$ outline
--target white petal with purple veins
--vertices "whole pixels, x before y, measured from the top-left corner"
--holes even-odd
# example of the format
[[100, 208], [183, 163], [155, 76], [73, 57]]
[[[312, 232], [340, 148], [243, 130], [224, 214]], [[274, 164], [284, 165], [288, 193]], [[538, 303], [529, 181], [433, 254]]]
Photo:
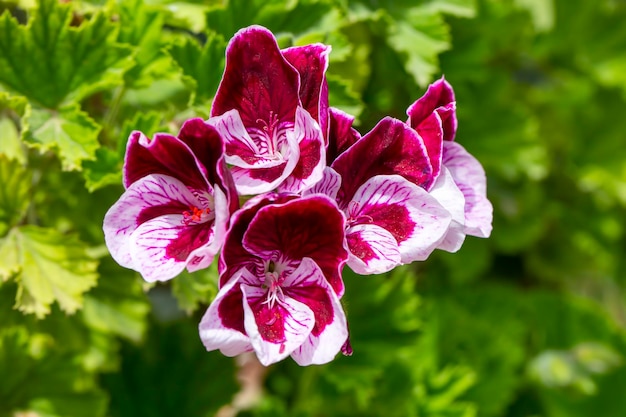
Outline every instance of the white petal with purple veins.
[[444, 141], [443, 163], [449, 170], [456, 184], [463, 194], [465, 198], [465, 233], [473, 236], [482, 237], [488, 237], [492, 231], [493, 208], [486, 195], [486, 178], [484, 170], [480, 162], [465, 150], [462, 146], [455, 142], [450, 142]]
[[371, 178], [356, 191], [353, 201], [359, 212], [348, 216], [371, 220], [371, 222], [389, 231], [396, 240], [403, 264], [426, 259], [435, 248], [447, 231], [451, 220], [451, 215], [435, 198], [422, 188], [397, 175], [381, 175]]
[[341, 177], [336, 171], [329, 167], [325, 167], [323, 173], [322, 179], [318, 182], [312, 187], [303, 192], [303, 196], [315, 194], [323, 194], [328, 196], [334, 200], [337, 198], [337, 194], [340, 188], [341, 184]]
[[279, 361], [290, 355], [296, 349], [307, 339], [315, 323], [314, 315], [310, 308], [304, 304], [286, 296], [282, 301], [278, 301], [273, 309], [280, 309], [284, 313], [278, 320], [283, 319], [284, 337], [283, 341], [276, 343], [266, 340], [259, 331], [259, 325], [256, 320], [255, 314], [250, 305], [247, 298], [249, 294], [258, 293], [258, 287], [251, 287], [245, 284], [242, 284], [244, 316], [244, 325], [253, 347], [260, 362], [266, 366]]
[[436, 182], [430, 192], [431, 195], [436, 198], [443, 207], [450, 212], [452, 219], [450, 226], [444, 238], [436, 248], [451, 252], [455, 252], [459, 250], [463, 243], [466, 235], [464, 226], [465, 222], [465, 199], [463, 194], [458, 187], [448, 169], [444, 166]]
[[235, 286], [241, 285], [238, 277], [234, 277], [223, 287], [222, 287], [202, 318], [199, 325], [199, 332], [202, 342], [208, 351], [219, 349], [225, 356], [235, 356], [247, 351], [252, 351], [252, 346], [248, 337], [239, 331], [225, 326], [219, 314], [219, 308], [226, 295], [235, 290]]
[[180, 181], [173, 177], [157, 174], [153, 174], [142, 178], [132, 184], [109, 210], [104, 218], [103, 227], [106, 243], [113, 258], [121, 265], [125, 267], [135, 269], [134, 263], [131, 256], [130, 237], [136, 229], [141, 215], [147, 210], [159, 207], [166, 208], [173, 205], [180, 206], [200, 206], [201, 204], [197, 197]]
[[296, 108], [296, 115], [294, 129], [294, 135], [299, 145], [300, 152], [299, 159], [300, 164], [292, 171], [290, 176], [280, 185], [279, 190], [283, 192], [292, 192], [296, 193], [312, 186], [322, 178], [324, 168], [326, 165], [326, 151], [322, 132], [318, 124], [307, 111], [300, 107]]
[[347, 263], [350, 268], [355, 272], [362, 275], [377, 274], [383, 273], [391, 270], [401, 263], [401, 257], [397, 242], [391, 233], [379, 226], [372, 224], [361, 224], [349, 228], [346, 232], [346, 237], [350, 254]]
[[332, 312], [332, 319], [327, 319], [324, 327], [320, 334], [315, 336], [312, 332], [304, 343], [292, 353], [292, 357], [298, 364], [302, 366], [314, 364], [323, 364], [331, 361], [337, 354], [347, 339], [348, 335], [347, 322], [342, 306], [337, 296], [324, 277], [322, 272], [314, 261], [309, 258], [304, 258], [298, 268], [292, 275], [303, 277], [294, 279], [294, 284], [307, 282], [323, 289], [330, 301]]

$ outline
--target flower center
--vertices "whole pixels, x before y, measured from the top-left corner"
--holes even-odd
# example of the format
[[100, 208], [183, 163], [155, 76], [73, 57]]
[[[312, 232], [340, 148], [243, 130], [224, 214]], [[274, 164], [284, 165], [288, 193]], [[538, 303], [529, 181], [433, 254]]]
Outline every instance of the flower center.
[[281, 285], [284, 281], [285, 277], [283, 272], [279, 272], [275, 270], [276, 264], [271, 260], [268, 265], [268, 269], [265, 273], [265, 279], [262, 288], [267, 289], [267, 299], [261, 304], [268, 304], [269, 309], [272, 309], [277, 301], [283, 301], [284, 295]]
[[189, 225], [193, 223], [201, 223], [211, 212], [211, 208], [204, 208], [202, 209], [195, 206], [189, 206], [189, 210], [183, 211], [183, 217], [182, 224]]
[[283, 147], [284, 137], [284, 130], [279, 128], [279, 120], [276, 114], [272, 111], [270, 111], [269, 120], [259, 119], [256, 120], [256, 124], [260, 127], [251, 129], [249, 132], [251, 137], [257, 146], [259, 151], [259, 156], [263, 156], [264, 158], [276, 160], [282, 160], [284, 151]]

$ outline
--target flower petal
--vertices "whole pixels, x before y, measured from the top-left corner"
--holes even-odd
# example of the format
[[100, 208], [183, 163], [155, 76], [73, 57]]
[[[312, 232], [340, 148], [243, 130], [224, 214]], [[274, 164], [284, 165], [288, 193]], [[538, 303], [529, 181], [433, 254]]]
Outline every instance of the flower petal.
[[199, 207], [203, 204], [182, 182], [175, 178], [158, 174], [153, 174], [133, 182], [115, 204], [109, 209], [104, 218], [103, 227], [106, 244], [113, 258], [121, 265], [128, 268], [135, 268], [131, 255], [131, 244], [130, 237], [141, 223], [160, 216], [176, 214], [180, 215], [191, 206]]
[[[238, 278], [233, 280], [223, 287], [222, 287], [209, 307], [203, 316], [199, 324], [199, 334], [202, 342], [208, 351], [219, 349], [225, 356], [235, 356], [247, 351], [251, 351], [252, 347], [249, 337], [244, 333], [243, 324], [243, 299], [240, 287], [240, 282]], [[233, 319], [236, 323], [240, 321], [242, 325], [232, 324]]]
[[338, 173], [329, 167], [324, 167], [322, 179], [318, 182], [312, 187], [308, 189], [303, 192], [303, 196], [306, 196], [316, 194], [323, 194], [335, 200], [341, 185], [341, 178]]
[[443, 129], [441, 119], [437, 112], [433, 112], [420, 123], [416, 130], [422, 139], [427, 150], [428, 155], [432, 168], [432, 176], [436, 179], [439, 175], [441, 170], [443, 146]]
[[331, 361], [341, 349], [348, 336], [347, 321], [339, 299], [324, 277], [322, 272], [314, 261], [309, 258], [304, 258], [299, 266], [283, 283], [284, 290], [286, 295], [306, 305], [314, 312], [315, 324], [308, 338], [292, 353], [292, 357], [299, 365], [322, 364]]
[[309, 45], [292, 47], [282, 50], [282, 54], [293, 67], [299, 72], [300, 78], [300, 86], [299, 95], [302, 105], [319, 124], [324, 135], [326, 138], [328, 126], [328, 89], [325, 74], [328, 67], [329, 55], [332, 47], [319, 43]]
[[327, 153], [327, 160], [329, 164], [341, 154], [361, 138], [361, 134], [352, 127], [355, 117], [338, 109], [331, 107], [329, 111], [330, 118]]
[[306, 257], [312, 258], [322, 270], [326, 278], [339, 296], [343, 293], [343, 282], [341, 276], [341, 269], [348, 256], [345, 246], [344, 228], [345, 220], [343, 215], [332, 200], [325, 196], [317, 194], [288, 201], [282, 204], [269, 205], [260, 209], [249, 225], [243, 237], [243, 247], [252, 254], [262, 259], [270, 259], [278, 253], [288, 260], [300, 260]]
[[207, 248], [210, 244], [214, 236], [213, 224], [208, 222], [197, 224], [185, 225], [183, 215], [164, 215], [145, 222], [139, 226], [131, 236], [130, 241], [130, 252], [133, 260], [134, 268], [140, 272], [145, 280], [149, 282], [169, 280], [179, 274], [191, 262], [208, 266], [216, 252]]
[[391, 117], [387, 117], [382, 120], [369, 132], [336, 159], [331, 166], [342, 176], [342, 186], [338, 195], [340, 207], [344, 207], [352, 198], [357, 189], [369, 179], [377, 175], [400, 175], [416, 185], [428, 188], [434, 181], [432, 174], [432, 168], [424, 145], [420, 136], [414, 130], [404, 123]]
[[230, 110], [237, 109], [241, 116], [244, 125], [250, 127], [256, 125], [258, 119], [269, 122], [276, 116], [279, 120], [294, 120], [296, 107], [300, 104], [299, 95], [299, 75], [296, 70], [283, 56], [272, 33], [264, 27], [254, 25], [241, 30], [236, 33], [227, 46], [225, 70], [212, 105], [211, 116], [221, 115]]
[[381, 176], [372, 177], [356, 191], [354, 201], [356, 210], [348, 214], [348, 224], [353, 217], [358, 222], [367, 222], [377, 225], [390, 232], [397, 242], [401, 258], [401, 263], [409, 263], [414, 261], [425, 260], [436, 247], [447, 231], [451, 220], [451, 215], [435, 198], [422, 188], [411, 183], [404, 178], [396, 175], [386, 176]]
[[269, 193], [254, 197], [249, 200], [231, 217], [230, 226], [226, 233], [223, 248], [220, 257], [219, 267], [220, 275], [219, 285], [222, 286], [231, 279], [238, 270], [245, 267], [254, 272], [257, 258], [249, 253], [242, 245], [243, 237], [249, 227], [250, 223], [260, 209], [270, 204], [281, 204], [299, 197], [297, 195]]
[[157, 174], [166, 175], [177, 178], [192, 189], [203, 190], [210, 188], [205, 176], [206, 169], [202, 166], [190, 148], [182, 140], [167, 134], [156, 134], [151, 141], [139, 131], [135, 131], [129, 136], [123, 170], [124, 174], [124, 184], [127, 188], [133, 183], [150, 174]]
[[245, 329], [260, 362], [266, 366], [279, 361], [288, 356], [308, 338], [315, 323], [315, 318], [312, 310], [305, 304], [286, 296], [271, 307], [268, 303], [263, 303], [260, 295], [262, 288], [241, 284], [243, 296], [244, 320]]
[[401, 263], [401, 256], [399, 251], [397, 242], [390, 232], [379, 226], [372, 224], [361, 224], [349, 228], [346, 233], [346, 238], [350, 252], [350, 256], [347, 262], [348, 266], [355, 272], [362, 275], [377, 274], [387, 272], [391, 270]]
[[443, 77], [430, 85], [424, 95], [410, 106], [407, 110], [407, 114], [409, 117], [409, 125], [415, 129], [428, 117], [432, 114], [433, 111], [437, 111], [442, 121], [443, 133], [443, 139], [449, 141], [454, 140], [457, 128], [456, 108], [454, 92], [450, 84]]
[[453, 178], [448, 169], [444, 166], [443, 170], [430, 192], [431, 196], [435, 197], [440, 204], [450, 213], [452, 219], [449, 229], [444, 238], [436, 248], [451, 252], [455, 252], [460, 249], [465, 239], [466, 234], [464, 230], [465, 218], [465, 214], [464, 210], [465, 204], [465, 199], [461, 191], [454, 182]]
[[486, 178], [484, 170], [481, 164], [459, 144], [455, 142], [445, 142], [444, 147], [443, 162], [445, 167], [448, 168], [454, 181], [465, 197], [465, 223], [464, 232], [470, 235], [480, 237], [488, 237], [492, 231], [493, 208], [486, 195]]
[[296, 112], [296, 122], [294, 128], [295, 137], [299, 144], [299, 158], [296, 165], [291, 173], [279, 187], [279, 191], [296, 193], [312, 186], [322, 178], [324, 166], [326, 165], [324, 141], [320, 127], [307, 111], [299, 106]]

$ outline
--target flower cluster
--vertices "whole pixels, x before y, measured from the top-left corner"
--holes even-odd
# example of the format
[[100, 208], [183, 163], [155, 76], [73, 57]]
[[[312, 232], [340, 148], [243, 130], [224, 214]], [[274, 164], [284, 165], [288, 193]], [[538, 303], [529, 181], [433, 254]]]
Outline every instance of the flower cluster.
[[460, 248], [466, 235], [487, 237], [491, 232], [492, 207], [486, 197], [486, 178], [480, 163], [454, 141], [457, 124], [453, 88], [442, 78], [431, 85], [423, 96], [409, 106], [407, 123], [387, 116], [363, 137], [352, 127], [354, 117], [329, 106], [325, 75], [331, 47], [321, 44], [280, 49], [271, 31], [256, 25], [239, 31], [227, 46], [225, 70], [208, 118], [186, 120], [177, 136], [157, 134], [151, 140], [136, 130], [128, 140], [124, 169], [124, 193], [104, 218], [105, 240], [114, 259], [123, 266], [138, 271], [147, 282], [170, 280], [185, 269], [192, 272], [209, 266], [219, 253], [219, 292], [199, 324], [200, 338], [208, 350], [218, 349], [229, 357], [253, 350], [262, 364], [269, 365], [290, 356], [300, 365], [319, 364], [331, 361], [339, 351], [350, 355], [347, 322], [340, 300], [344, 292], [342, 269], [345, 264], [359, 274], [382, 274], [399, 265], [424, 260], [436, 249], [454, 252]]

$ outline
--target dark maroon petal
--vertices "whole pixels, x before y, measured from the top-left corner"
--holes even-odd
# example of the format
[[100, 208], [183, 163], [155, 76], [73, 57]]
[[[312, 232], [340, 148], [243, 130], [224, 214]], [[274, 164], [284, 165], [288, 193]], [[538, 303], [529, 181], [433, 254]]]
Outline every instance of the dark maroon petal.
[[313, 336], [319, 336], [326, 326], [333, 322], [334, 314], [332, 302], [326, 290], [319, 286], [300, 286], [289, 288], [288, 293], [289, 296], [306, 305], [312, 310], [315, 318], [315, 324], [312, 330]]
[[328, 123], [328, 89], [325, 74], [328, 67], [328, 56], [330, 52], [329, 46], [318, 43], [304, 46], [300, 46], [288, 48], [282, 51], [283, 55], [296, 69], [300, 75], [300, 87], [299, 94], [302, 105], [320, 125], [325, 138], [327, 137]]
[[327, 155], [327, 163], [330, 164], [341, 154], [361, 138], [361, 135], [352, 127], [354, 120], [354, 116], [348, 114], [338, 109], [331, 107], [329, 111], [330, 118], [329, 129]]
[[408, 117], [409, 115], [411, 127], [415, 128], [434, 111], [439, 107], [447, 105], [455, 101], [454, 93], [452, 88], [449, 83], [448, 84], [443, 77], [430, 85], [424, 95], [412, 104], [407, 110]]
[[408, 237], [412, 235], [416, 226], [412, 220], [406, 207], [400, 204], [380, 204], [366, 207], [362, 214], [371, 217], [371, 223], [375, 224], [390, 232], [399, 244], [405, 241]]
[[260, 127], [259, 122], [272, 125], [276, 117], [279, 121], [294, 121], [296, 107], [299, 105], [299, 74], [283, 56], [272, 33], [261, 26], [252, 26], [238, 32], [231, 40], [226, 51], [226, 65], [223, 77], [213, 102], [210, 116], [218, 116], [232, 109], [238, 109], [245, 127]]
[[171, 241], [169, 245], [166, 248], [166, 256], [180, 261], [185, 261], [193, 250], [206, 244], [212, 240], [213, 236], [212, 222], [208, 222], [195, 225], [190, 225], [181, 229], [177, 239]]
[[239, 207], [238, 198], [236, 188], [233, 181], [231, 172], [227, 168], [224, 158], [224, 144], [222, 138], [214, 127], [209, 125], [199, 118], [194, 118], [186, 121], [183, 125], [178, 136], [180, 140], [187, 144], [200, 163], [210, 184], [221, 187], [229, 200], [229, 210], [231, 214]]
[[264, 340], [271, 343], [283, 343], [286, 341], [285, 334], [285, 327], [286, 317], [292, 315], [282, 307], [280, 303], [276, 303], [271, 309], [264, 299], [257, 299], [257, 301], [249, 304], [254, 314], [255, 320], [257, 324], [259, 333]]
[[236, 284], [223, 298], [218, 307], [218, 314], [221, 319], [221, 324], [225, 327], [240, 331], [241, 333], [246, 334], [244, 326], [243, 296], [239, 284]]
[[429, 86], [425, 94], [407, 109], [407, 113], [411, 127], [417, 129], [420, 124], [436, 110], [442, 120], [443, 132], [443, 140], [453, 140], [456, 132], [457, 126], [456, 112], [454, 91], [449, 83], [443, 77], [436, 81]]
[[151, 141], [140, 132], [136, 131], [131, 134], [128, 142], [124, 166], [124, 186], [128, 187], [134, 182], [150, 174], [161, 174], [170, 176], [178, 179], [191, 189], [206, 190], [208, 186], [203, 169], [189, 147], [184, 142], [173, 136], [165, 134], [156, 134]]
[[248, 228], [250, 223], [260, 209], [269, 204], [282, 203], [299, 197], [295, 195], [269, 193], [264, 195], [258, 196], [250, 200], [239, 210], [232, 216], [230, 227], [226, 235], [219, 262], [220, 276], [219, 286], [221, 287], [239, 270], [244, 267], [254, 274], [258, 258], [247, 251], [242, 245], [243, 237]]
[[437, 112], [432, 112], [417, 128], [417, 132], [422, 138], [427, 151], [430, 163], [432, 167], [432, 177], [437, 178], [441, 170], [443, 146], [443, 131], [440, 117]]
[[427, 189], [431, 186], [434, 180], [426, 149], [420, 136], [406, 124], [389, 116], [382, 120], [369, 132], [342, 154], [333, 162], [332, 166], [342, 177], [342, 186], [338, 194], [338, 200], [342, 206], [348, 203], [358, 188], [369, 179], [377, 175], [387, 175], [398, 174], [415, 184]]
[[291, 174], [291, 175], [299, 180], [309, 178], [320, 162], [322, 151], [322, 143], [316, 138], [307, 138], [300, 143], [300, 157], [296, 166]]
[[299, 260], [305, 257], [312, 258], [317, 264], [332, 287], [339, 296], [343, 293], [343, 283], [341, 277], [341, 270], [348, 256], [348, 252], [344, 246], [345, 235], [344, 231], [345, 223], [343, 215], [329, 198], [319, 195], [295, 199], [279, 205], [270, 205], [260, 209], [250, 224], [243, 237], [243, 246], [251, 253], [265, 259], [270, 259], [278, 253], [289, 260]]

